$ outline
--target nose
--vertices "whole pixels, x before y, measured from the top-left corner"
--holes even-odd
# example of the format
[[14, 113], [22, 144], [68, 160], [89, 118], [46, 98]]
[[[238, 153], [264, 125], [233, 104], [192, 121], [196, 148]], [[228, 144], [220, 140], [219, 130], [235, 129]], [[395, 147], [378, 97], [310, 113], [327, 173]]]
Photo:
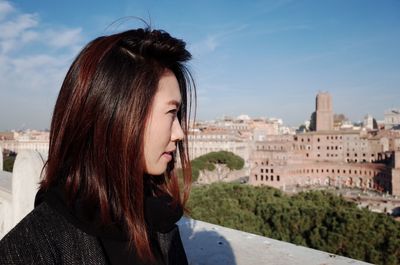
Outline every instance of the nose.
[[171, 137], [171, 141], [174, 142], [179, 141], [183, 139], [184, 135], [182, 128], [178, 119], [176, 117], [175, 119], [172, 126]]

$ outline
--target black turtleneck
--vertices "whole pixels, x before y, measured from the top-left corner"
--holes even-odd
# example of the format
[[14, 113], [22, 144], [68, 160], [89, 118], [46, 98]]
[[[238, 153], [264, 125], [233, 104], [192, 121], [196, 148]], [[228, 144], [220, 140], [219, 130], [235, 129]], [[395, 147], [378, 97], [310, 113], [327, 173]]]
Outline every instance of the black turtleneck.
[[[130, 245], [126, 231], [121, 223], [115, 223], [104, 225], [101, 223], [100, 215], [96, 209], [88, 211], [78, 198], [73, 204], [68, 204], [67, 200], [63, 187], [51, 187], [47, 192], [38, 191], [35, 200], [35, 208], [44, 201], [53, 209], [66, 218], [67, 221], [82, 231], [90, 235], [97, 237], [103, 248], [105, 254], [111, 264], [117, 264], [119, 265], [130, 264], [146, 265], [138, 257], [134, 247]], [[177, 264], [187, 265], [187, 261], [178, 231], [178, 233], [173, 233], [171, 240], [178, 241], [172, 244], [176, 249], [169, 250], [170, 246], [167, 246], [168, 250], [159, 241], [159, 235], [165, 235], [177, 228], [175, 224], [182, 216], [183, 212], [181, 207], [172, 207], [172, 198], [167, 195], [156, 197], [146, 196], [144, 201], [145, 217], [152, 249], [157, 260], [157, 264], [171, 264], [169, 261], [171, 254], [165, 252], [174, 251], [174, 261]]]

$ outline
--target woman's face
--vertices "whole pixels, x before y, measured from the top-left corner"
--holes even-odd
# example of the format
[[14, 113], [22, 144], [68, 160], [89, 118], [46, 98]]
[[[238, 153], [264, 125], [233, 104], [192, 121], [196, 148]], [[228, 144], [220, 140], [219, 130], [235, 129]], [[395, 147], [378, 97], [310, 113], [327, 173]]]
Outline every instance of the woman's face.
[[159, 175], [164, 173], [167, 167], [168, 162], [172, 160], [172, 155], [176, 149], [176, 142], [183, 139], [184, 135], [180, 124], [177, 115], [181, 102], [181, 95], [177, 79], [171, 70], [166, 70], [159, 81], [157, 91], [154, 97], [152, 105], [150, 109], [149, 118], [146, 125], [144, 139], [144, 156], [146, 169], [146, 173], [153, 175]]

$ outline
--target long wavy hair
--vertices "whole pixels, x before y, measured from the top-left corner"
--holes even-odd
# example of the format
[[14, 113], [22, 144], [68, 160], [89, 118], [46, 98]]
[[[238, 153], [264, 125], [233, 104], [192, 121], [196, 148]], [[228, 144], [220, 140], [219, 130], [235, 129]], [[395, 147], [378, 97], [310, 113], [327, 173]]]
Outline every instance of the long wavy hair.
[[191, 181], [191, 173], [187, 137], [192, 101], [195, 103], [196, 95], [193, 79], [185, 64], [192, 57], [185, 47], [185, 42], [170, 36], [167, 32], [147, 28], [127, 31], [113, 35], [100, 37], [92, 41], [84, 47], [72, 64], [63, 83], [55, 106], [51, 124], [49, 154], [44, 177], [40, 188], [45, 191], [54, 186], [62, 184], [69, 200], [73, 202], [79, 195], [79, 201], [89, 207], [98, 207], [102, 223], [106, 224], [117, 221], [125, 225], [131, 242], [135, 247], [139, 258], [150, 261], [154, 259], [144, 217], [144, 192], [146, 183], [143, 145], [145, 127], [160, 78], [167, 68], [174, 73], [178, 81], [182, 98], [182, 102], [178, 117], [185, 135], [183, 140], [176, 143], [183, 172], [183, 191], [179, 190], [177, 176], [174, 172], [173, 161], [169, 164], [156, 189], [172, 196], [174, 202], [184, 208], [189, 196]]

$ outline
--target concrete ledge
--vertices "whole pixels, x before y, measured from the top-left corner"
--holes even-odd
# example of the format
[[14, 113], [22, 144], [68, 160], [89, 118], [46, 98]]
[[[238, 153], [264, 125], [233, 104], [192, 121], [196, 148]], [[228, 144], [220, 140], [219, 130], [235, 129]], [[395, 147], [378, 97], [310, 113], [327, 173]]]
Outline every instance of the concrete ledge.
[[182, 218], [178, 223], [182, 239], [188, 258], [190, 265], [260, 265], [264, 264], [283, 265], [345, 265], [350, 264], [354, 265], [371, 264], [364, 262], [296, 245], [228, 228], [204, 222], [186, 218]]

